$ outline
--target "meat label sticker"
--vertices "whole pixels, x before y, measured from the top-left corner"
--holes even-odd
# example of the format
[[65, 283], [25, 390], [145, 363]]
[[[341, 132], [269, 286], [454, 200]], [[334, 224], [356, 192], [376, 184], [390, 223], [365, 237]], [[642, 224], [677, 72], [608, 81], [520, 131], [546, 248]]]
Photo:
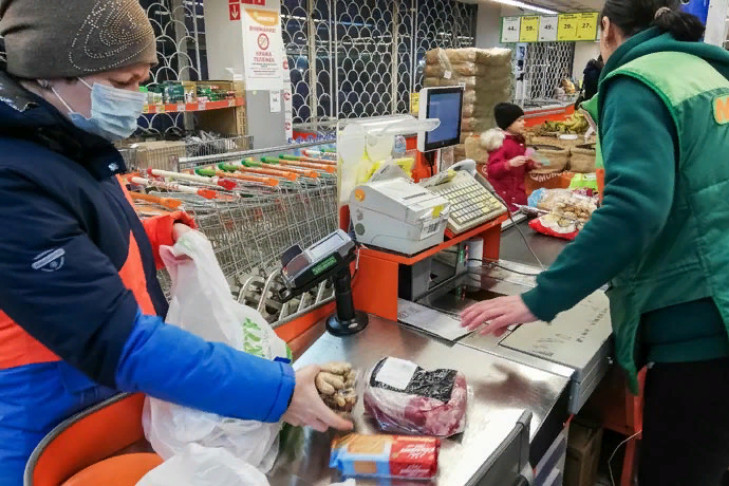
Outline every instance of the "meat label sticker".
[[405, 390], [411, 381], [418, 368], [416, 364], [405, 360], [394, 358], [387, 358], [376, 375], [376, 381], [383, 384], [398, 390]]

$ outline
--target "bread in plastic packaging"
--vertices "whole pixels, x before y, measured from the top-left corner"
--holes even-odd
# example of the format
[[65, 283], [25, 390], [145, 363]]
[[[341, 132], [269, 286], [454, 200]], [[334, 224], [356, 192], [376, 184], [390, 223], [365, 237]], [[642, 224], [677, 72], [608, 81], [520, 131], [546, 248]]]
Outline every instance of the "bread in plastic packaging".
[[434, 478], [437, 474], [440, 443], [438, 439], [430, 437], [406, 437], [402, 436], [349, 434], [333, 441], [329, 467], [339, 470], [344, 477], [378, 478], [383, 480], [394, 479], [402, 479], [425, 480]]

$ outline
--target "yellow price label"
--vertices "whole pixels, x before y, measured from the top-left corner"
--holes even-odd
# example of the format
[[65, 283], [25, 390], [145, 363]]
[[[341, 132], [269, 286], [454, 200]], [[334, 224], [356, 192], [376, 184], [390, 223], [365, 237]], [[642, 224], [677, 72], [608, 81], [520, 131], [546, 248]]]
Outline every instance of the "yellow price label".
[[419, 100], [420, 94], [418, 93], [411, 93], [410, 96], [410, 110], [411, 114], [416, 116], [419, 115]]
[[594, 41], [597, 36], [598, 19], [599, 15], [596, 13], [588, 13], [580, 14], [580, 18], [577, 20], [576, 41]]
[[578, 24], [581, 18], [581, 14], [563, 14], [559, 16], [558, 25], [558, 33], [557, 40], [565, 42], [573, 41], [577, 41], [577, 34]]
[[520, 35], [519, 42], [525, 43], [536, 42], [538, 41], [539, 34], [540, 18], [539, 16], [527, 16], [521, 18]]

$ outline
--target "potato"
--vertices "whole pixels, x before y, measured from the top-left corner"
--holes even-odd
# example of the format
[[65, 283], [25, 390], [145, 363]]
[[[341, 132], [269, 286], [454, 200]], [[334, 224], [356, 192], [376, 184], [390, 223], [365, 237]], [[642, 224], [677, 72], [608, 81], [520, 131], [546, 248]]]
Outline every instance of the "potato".
[[355, 388], [357, 374], [349, 363], [329, 363], [321, 367], [322, 371], [317, 375], [315, 382], [319, 394], [326, 405], [336, 412], [345, 413], [351, 412], [356, 404], [357, 400], [357, 396]]

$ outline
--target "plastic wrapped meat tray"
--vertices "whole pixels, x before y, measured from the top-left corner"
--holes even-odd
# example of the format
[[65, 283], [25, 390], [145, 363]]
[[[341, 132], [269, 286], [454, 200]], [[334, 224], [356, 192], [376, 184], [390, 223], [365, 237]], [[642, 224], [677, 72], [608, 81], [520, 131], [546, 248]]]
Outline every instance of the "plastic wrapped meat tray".
[[455, 370], [441, 369], [428, 372], [411, 362], [394, 358], [386, 358], [378, 362], [368, 375], [364, 397], [364, 404], [367, 413], [375, 419], [382, 430], [390, 432], [439, 437], [447, 437], [463, 432], [465, 428], [468, 390], [465, 375]]

